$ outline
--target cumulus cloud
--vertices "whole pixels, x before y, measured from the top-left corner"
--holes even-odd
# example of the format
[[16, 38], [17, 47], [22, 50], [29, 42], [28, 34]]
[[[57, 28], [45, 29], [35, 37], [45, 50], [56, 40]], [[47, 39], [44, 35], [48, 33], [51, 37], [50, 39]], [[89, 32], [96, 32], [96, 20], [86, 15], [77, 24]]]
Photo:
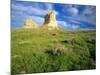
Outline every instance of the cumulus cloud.
[[72, 24], [72, 28], [73, 30], [77, 30], [81, 27], [78, 25]]
[[73, 7], [72, 7], [67, 10], [70, 15], [74, 16], [78, 14], [79, 10], [77, 8]]
[[[11, 12], [12, 16], [11, 14], [12, 18], [12, 22], [17, 25], [22, 25], [22, 24], [25, 19], [32, 18], [33, 20], [34, 21], [40, 25], [42, 25], [44, 21], [44, 16], [49, 12], [52, 10], [54, 10], [57, 15], [57, 20], [58, 20], [57, 22], [59, 26], [60, 27], [65, 29], [74, 30], [81, 29], [79, 28], [86, 27], [92, 27], [89, 25], [94, 25], [94, 29], [95, 28], [96, 20], [96, 14], [95, 7], [93, 6], [76, 5], [68, 4], [69, 5], [65, 4], [60, 4], [62, 5], [58, 4], [46, 3], [30, 2], [21, 2], [17, 1], [19, 2], [13, 2], [12, 5], [12, 10]], [[89, 26], [86, 26], [87, 24]], [[86, 25], [84, 25], [85, 23]]]
[[[15, 10], [13, 11], [19, 12], [23, 12], [29, 14], [35, 15], [42, 16], [46, 15], [49, 11], [54, 10], [56, 13], [57, 14], [59, 13], [53, 9], [53, 5], [48, 3], [46, 5], [46, 3], [42, 5], [38, 4], [40, 3], [34, 3], [36, 4], [32, 6], [28, 5], [25, 6], [24, 4], [19, 4], [15, 3], [17, 4], [13, 3], [12, 4], [12, 11]], [[44, 8], [45, 8], [45, 9], [44, 10]]]
[[[12, 20], [15, 20], [12, 22], [18, 21], [16, 22], [22, 23], [19, 25], [23, 25], [23, 24], [25, 20], [30, 18], [39, 25], [42, 25], [44, 21], [44, 17], [37, 16], [33, 15], [29, 15], [24, 13], [22, 14], [20, 14], [16, 12], [16, 14], [15, 12], [12, 16]], [[15, 15], [14, 16], [14, 14], [15, 14]]]
[[44, 21], [44, 18], [43, 17], [35, 16], [27, 16], [27, 18], [30, 18], [39, 25], [43, 25]]
[[[20, 22], [21, 25], [23, 21], [29, 18], [32, 18], [33, 20], [34, 21], [40, 25], [42, 25], [44, 21], [44, 16], [49, 12], [52, 10], [55, 11], [56, 15], [57, 14], [59, 13], [53, 9], [53, 5], [49, 3], [42, 3], [44, 4], [36, 3], [35, 2], [31, 5], [26, 5], [28, 4], [25, 5], [24, 3], [16, 2], [17, 3], [12, 3], [11, 8], [12, 6], [12, 12], [11, 10], [12, 15], [10, 16], [12, 16], [12, 20], [15, 22], [16, 20], [16, 22]], [[20, 20], [21, 18], [21, 22]]]
[[46, 9], [49, 10], [53, 10], [53, 5], [49, 3], [46, 3], [45, 6]]
[[93, 13], [95, 16], [96, 8], [93, 6], [86, 6], [82, 13], [84, 15], [92, 15], [93, 17]]
[[75, 24], [81, 24], [81, 22], [77, 20], [73, 19], [70, 20], [70, 21]]
[[37, 15], [41, 16], [42, 14], [42, 16], [48, 13], [47, 12], [47, 11], [42, 9], [31, 7], [33, 6], [26, 6], [19, 4], [15, 5], [17, 4], [13, 4], [12, 7], [12, 11], [21, 12], [23, 12], [29, 14]]
[[80, 25], [76, 24], [72, 23], [74, 24], [69, 23], [65, 21], [57, 21], [58, 24], [60, 28], [66, 29], [69, 30], [80, 30]]
[[62, 5], [62, 8], [64, 9], [62, 9], [64, 13], [65, 13], [71, 16], [76, 16], [79, 12], [79, 11], [76, 7], [71, 4], [69, 5]]
[[61, 26], [66, 27], [67, 25], [65, 21], [57, 21], [58, 25]]
[[88, 6], [82, 5], [66, 5], [64, 6], [63, 4], [62, 9], [63, 7], [62, 11], [67, 14], [66, 17], [72, 18], [82, 22], [86, 22], [92, 24], [93, 25], [94, 24], [95, 26], [96, 22], [96, 7], [94, 6], [90, 6], [86, 5]]
[[91, 6], [86, 6], [86, 7], [83, 11], [80, 16], [80, 19], [84, 21], [85, 22], [90, 23], [95, 25], [96, 23], [96, 11], [95, 7]]

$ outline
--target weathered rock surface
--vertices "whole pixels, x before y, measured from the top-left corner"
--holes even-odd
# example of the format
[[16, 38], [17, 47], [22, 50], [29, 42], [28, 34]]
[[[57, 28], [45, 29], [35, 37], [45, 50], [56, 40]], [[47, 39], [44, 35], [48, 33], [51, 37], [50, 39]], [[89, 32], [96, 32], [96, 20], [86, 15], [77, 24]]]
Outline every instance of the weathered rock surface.
[[49, 29], [58, 29], [56, 18], [56, 13], [53, 11], [52, 11], [46, 15], [45, 18], [44, 27], [48, 28]]
[[[52, 11], [48, 13], [44, 18], [45, 19], [44, 23], [42, 27], [43, 27], [49, 30], [56, 29], [58, 29], [58, 27], [56, 19], [56, 15], [55, 11]], [[31, 20], [33, 19], [27, 19], [24, 24], [24, 28], [37, 28], [39, 25], [33, 21]]]
[[39, 26], [33, 21], [31, 20], [33, 19], [27, 19], [24, 24], [24, 28], [37, 28]]

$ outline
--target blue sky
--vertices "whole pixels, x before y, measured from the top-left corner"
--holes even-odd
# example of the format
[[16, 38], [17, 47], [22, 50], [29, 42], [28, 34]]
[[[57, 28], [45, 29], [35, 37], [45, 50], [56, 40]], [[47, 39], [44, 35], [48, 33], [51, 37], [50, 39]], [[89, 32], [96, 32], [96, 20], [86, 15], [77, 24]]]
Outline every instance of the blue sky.
[[30, 2], [26, 1], [28, 2], [23, 1], [25, 2], [17, 1], [13, 0], [11, 6], [11, 28], [22, 28], [24, 24], [24, 22], [25, 20], [30, 18], [34, 21], [39, 25], [41, 25], [39, 26], [43, 25], [44, 21], [44, 17], [49, 11], [54, 10], [56, 12], [57, 18], [56, 17], [58, 25], [61, 28], [68, 30], [89, 30], [94, 29], [92, 30], [96, 29], [96, 6], [84, 5], [67, 4], [49, 3], [34, 2]]

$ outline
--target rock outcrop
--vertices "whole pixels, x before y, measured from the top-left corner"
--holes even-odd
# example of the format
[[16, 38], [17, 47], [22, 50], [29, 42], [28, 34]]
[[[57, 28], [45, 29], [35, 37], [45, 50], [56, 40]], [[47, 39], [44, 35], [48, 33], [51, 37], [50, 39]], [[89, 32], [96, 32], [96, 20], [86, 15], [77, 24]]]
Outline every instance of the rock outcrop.
[[31, 20], [33, 19], [27, 19], [24, 24], [24, 28], [37, 28], [39, 26], [34, 22]]
[[[56, 19], [56, 15], [55, 11], [52, 11], [48, 13], [44, 18], [45, 19], [44, 23], [42, 27], [43, 27], [49, 30], [56, 29], [58, 29], [58, 27]], [[33, 19], [27, 19], [24, 24], [24, 28], [37, 28], [38, 26], [38, 24], [33, 21], [31, 20]]]
[[53, 11], [52, 11], [45, 16], [44, 27], [45, 27], [49, 29], [58, 29], [58, 27], [56, 19], [56, 13]]

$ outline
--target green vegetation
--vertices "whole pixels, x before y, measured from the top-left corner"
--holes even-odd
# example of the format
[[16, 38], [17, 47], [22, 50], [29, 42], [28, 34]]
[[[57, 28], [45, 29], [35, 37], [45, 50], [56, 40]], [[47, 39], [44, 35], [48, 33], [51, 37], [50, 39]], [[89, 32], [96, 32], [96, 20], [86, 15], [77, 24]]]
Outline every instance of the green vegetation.
[[12, 33], [11, 40], [11, 59], [12, 59], [11, 70], [12, 74], [27, 73], [48, 72], [63, 71], [80, 70], [95, 69], [96, 65], [96, 59], [95, 55], [96, 47], [96, 36], [95, 31], [74, 31], [56, 30], [52, 30], [52, 31], [40, 28], [36, 29], [20, 29], [12, 30], [11, 35]]

